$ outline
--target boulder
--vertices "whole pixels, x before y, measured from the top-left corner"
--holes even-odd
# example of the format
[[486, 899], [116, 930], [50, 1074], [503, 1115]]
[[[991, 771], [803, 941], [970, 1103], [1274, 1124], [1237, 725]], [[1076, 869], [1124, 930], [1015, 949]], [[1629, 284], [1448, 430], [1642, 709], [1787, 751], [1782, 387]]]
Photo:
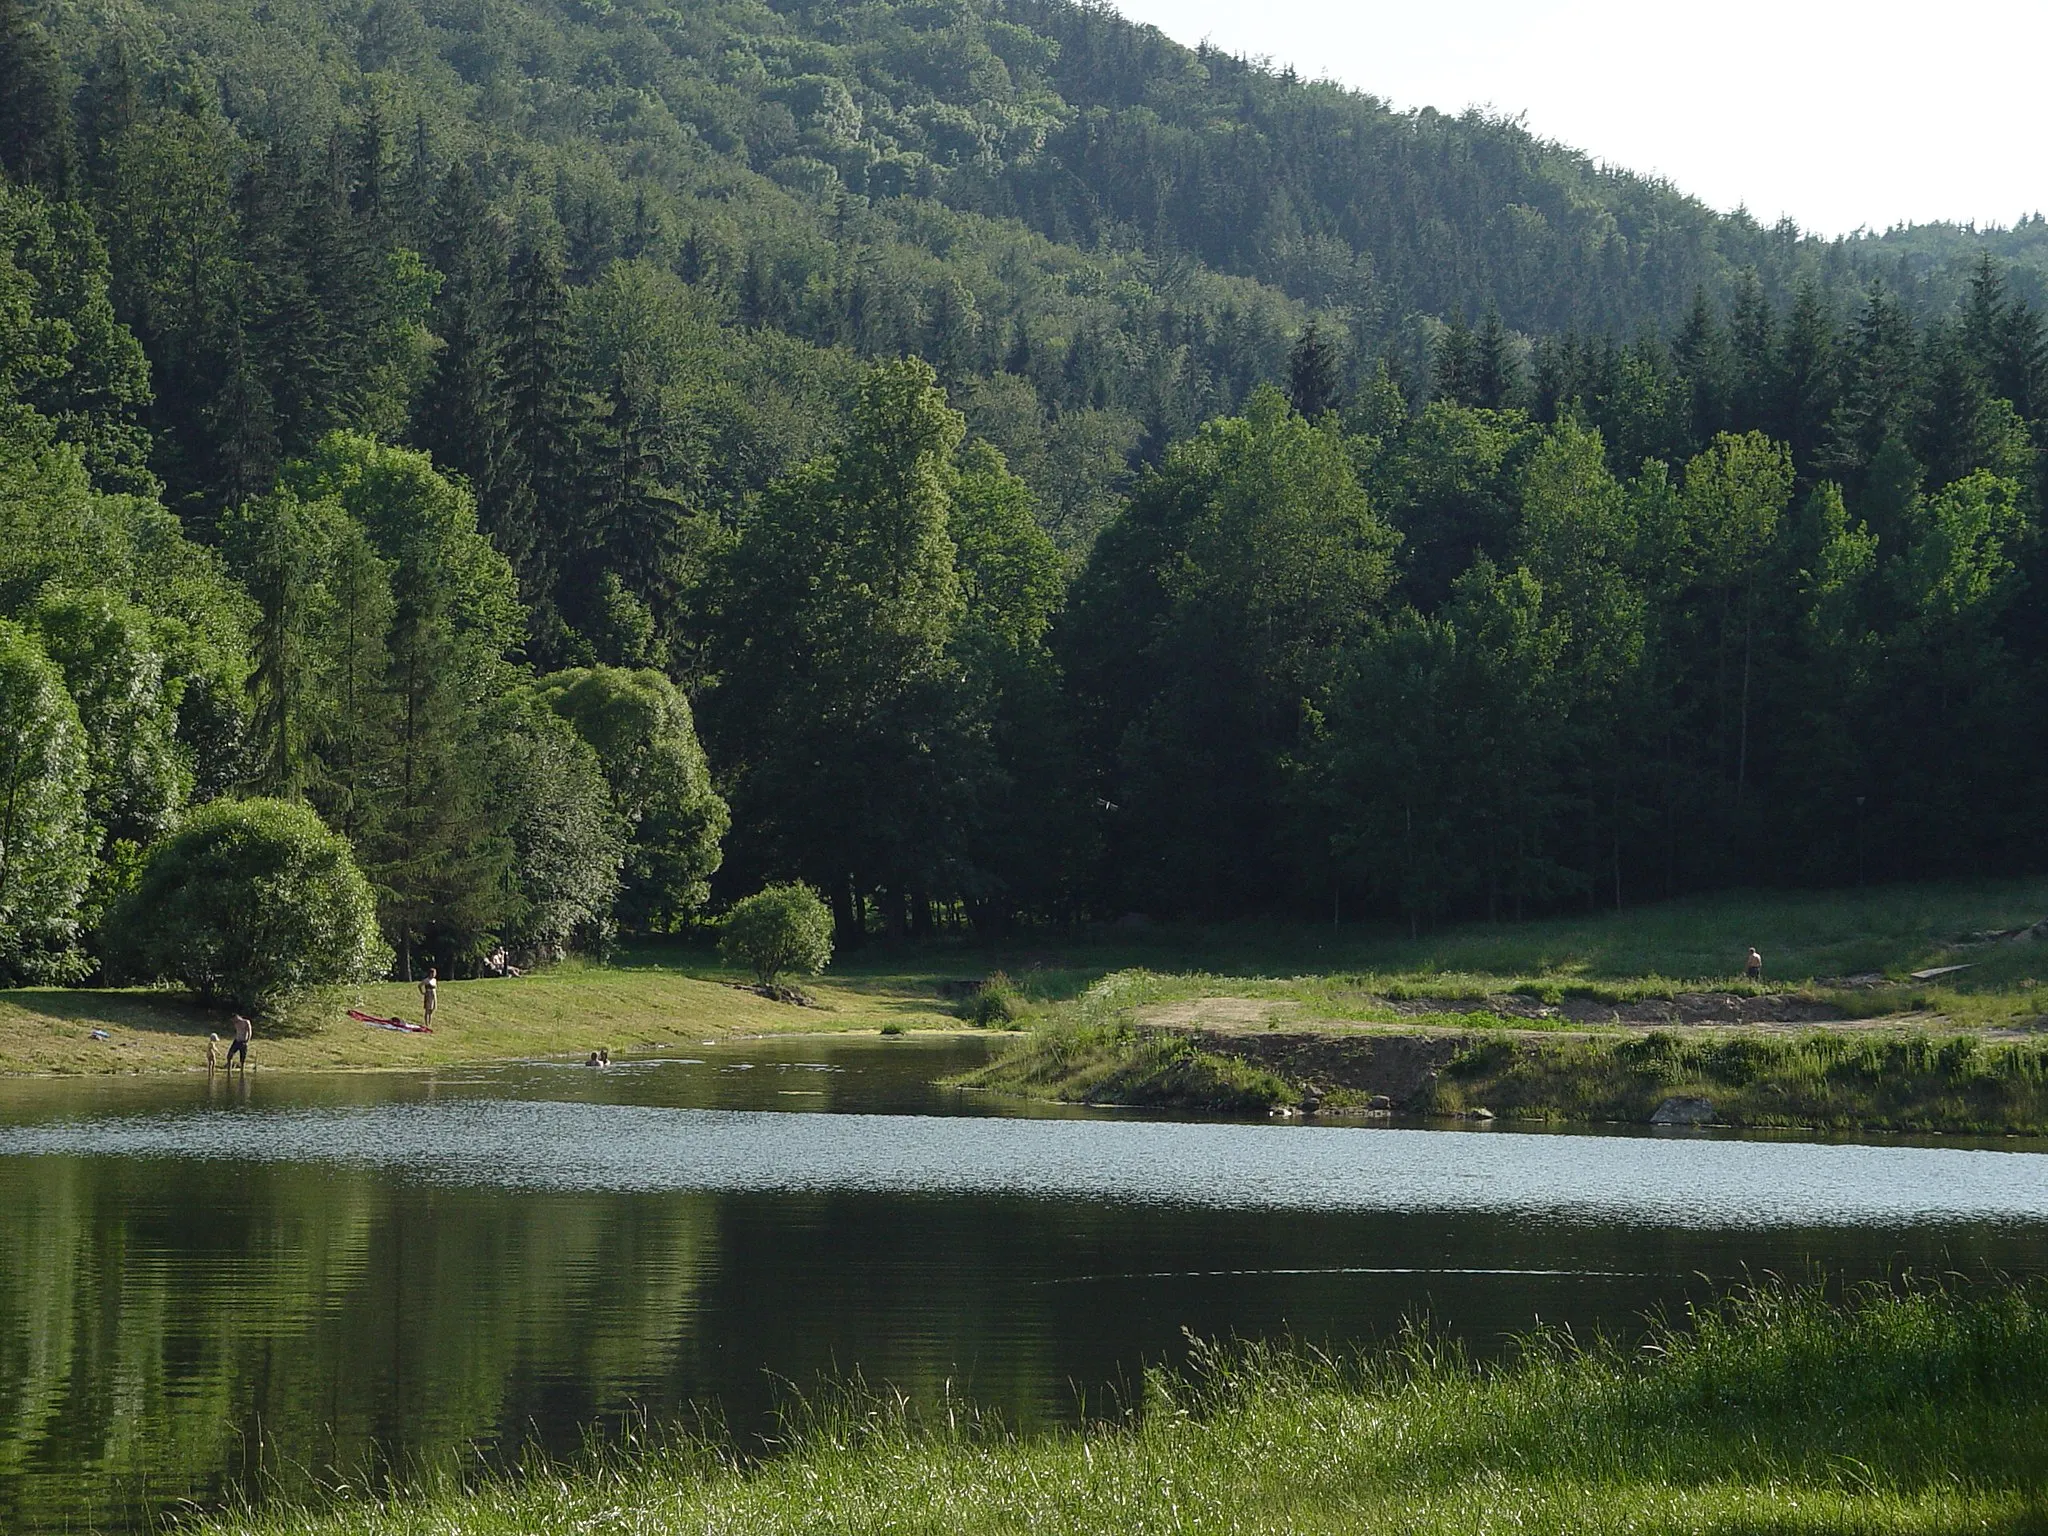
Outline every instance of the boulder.
[[1394, 1106], [1392, 1098], [1385, 1094], [1376, 1094], [1370, 1099], [1368, 1107], [1375, 1111], [1391, 1111]]
[[1692, 1097], [1670, 1097], [1661, 1103], [1650, 1117], [1652, 1124], [1670, 1126], [1693, 1126], [1711, 1123], [1715, 1115], [1714, 1106], [1707, 1099]]
[[1478, 1107], [1469, 1111], [1469, 1118], [1478, 1121], [1493, 1121], [1496, 1117], [1494, 1112], [1485, 1107]]

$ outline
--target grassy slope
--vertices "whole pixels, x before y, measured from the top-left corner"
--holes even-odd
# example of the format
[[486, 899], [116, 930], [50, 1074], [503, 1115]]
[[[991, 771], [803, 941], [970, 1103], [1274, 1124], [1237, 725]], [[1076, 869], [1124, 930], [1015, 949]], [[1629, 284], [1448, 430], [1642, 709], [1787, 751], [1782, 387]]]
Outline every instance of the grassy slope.
[[[260, 1068], [413, 1067], [482, 1059], [583, 1053], [602, 1045], [617, 1053], [658, 1043], [691, 1042], [732, 1034], [955, 1024], [929, 992], [919, 993], [914, 982], [877, 978], [838, 979], [810, 987], [822, 1009], [776, 1004], [717, 979], [715, 967], [653, 965], [605, 967], [572, 964], [544, 974], [509, 980], [444, 982], [431, 1037], [372, 1029], [345, 1017], [347, 1006], [417, 1020], [419, 992], [408, 984], [383, 984], [299, 1010], [289, 1022], [258, 1032], [254, 1055]], [[0, 991], [0, 1071], [141, 1071], [203, 1068], [207, 1032], [227, 1033], [223, 1015], [165, 991]], [[88, 1038], [95, 1027], [110, 1032], [105, 1043]]]
[[[1294, 950], [1248, 966], [1219, 944], [1222, 965], [1176, 971], [1134, 969], [1075, 992], [1067, 972], [1019, 978], [1044, 999], [1033, 1040], [969, 1078], [973, 1086], [1054, 1098], [1236, 1111], [1315, 1095], [1337, 1108], [1386, 1092], [1405, 1110], [1452, 1115], [1482, 1106], [1504, 1115], [1557, 1120], [1644, 1121], [1667, 1096], [1708, 1097], [1725, 1124], [1908, 1130], [2048, 1132], [2048, 1049], [2030, 1036], [2045, 1012], [2036, 976], [2048, 973], [2048, 943], [1958, 944], [1973, 932], [2023, 927], [2048, 910], [2048, 881], [1849, 892], [1725, 895], [1579, 919], [1465, 928], [1417, 940], [1292, 936]], [[1851, 1029], [1688, 1025], [1646, 1038], [1645, 1028], [1525, 1019], [1489, 1011], [1483, 999], [1517, 991], [1554, 1003], [1594, 999], [1613, 1005], [1704, 991], [1753, 996], [1797, 1019], [1796, 1002], [1829, 1008], [1852, 1021]], [[1338, 1062], [1304, 1036], [1440, 1036], [1427, 1081], [1418, 1068], [1392, 1071], [1361, 1044]], [[1405, 1015], [1400, 1006], [1419, 998], [1472, 999], [1469, 1013]], [[1734, 976], [1749, 942], [1765, 952], [1768, 978], [1760, 989]], [[1971, 968], [1931, 984], [1911, 982], [1909, 971], [1959, 962]], [[1877, 973], [1890, 979], [1878, 985], [1830, 986], [1830, 980]], [[1194, 1026], [1198, 1035], [1159, 1034], [1162, 1025]]]
[[[1353, 926], [1249, 924], [1027, 934], [996, 944], [940, 941], [909, 950], [877, 946], [844, 958], [813, 990], [831, 1011], [795, 1010], [723, 985], [730, 978], [700, 951], [648, 952], [619, 967], [573, 966], [529, 979], [444, 984], [438, 1032], [431, 1040], [370, 1030], [343, 1018], [340, 1004], [310, 1012], [291, 1033], [264, 1032], [258, 1060], [274, 1066], [393, 1066], [586, 1050], [772, 1030], [952, 1026], [940, 985], [1006, 968], [1038, 1003], [1069, 1002], [1108, 973], [1139, 966], [1151, 972], [1144, 1000], [1244, 994], [1294, 1002], [1319, 1019], [1388, 1020], [1381, 998], [1417, 994], [1474, 996], [1518, 986], [1582, 986], [1613, 996], [1660, 995], [1687, 985], [1729, 986], [1749, 942], [1762, 947], [1773, 987], [1868, 971], [1904, 972], [1960, 958], [1977, 966], [1935, 987], [1910, 986], [1851, 999], [1870, 1011], [1916, 1009], [1970, 1027], [2028, 1021], [2042, 1012], [2033, 981], [2048, 972], [2048, 945], [2017, 944], [1954, 952], [1949, 941], [1972, 931], [2020, 926], [2048, 914], [2048, 878], [2028, 881], [1818, 893], [1735, 893], [1582, 918], [1464, 927], [1416, 939]], [[0, 991], [0, 1071], [185, 1069], [203, 1062], [204, 1035], [223, 1021], [165, 992]], [[392, 983], [363, 989], [358, 1000], [372, 1011], [416, 1016], [414, 989]], [[89, 1041], [93, 1027], [109, 1029], [111, 1042]]]
[[882, 1408], [829, 1415], [780, 1458], [743, 1468], [703, 1448], [653, 1455], [585, 1473], [418, 1495], [320, 1513], [228, 1517], [201, 1525], [200, 1536], [503, 1536], [553, 1530], [613, 1536], [722, 1532], [1062, 1533], [1208, 1532], [1549, 1533], [2039, 1532], [2048, 1526], [2048, 1312], [2038, 1291], [1964, 1299], [1884, 1296], [1838, 1311], [1808, 1296], [1755, 1295], [1642, 1353], [1539, 1347], [1510, 1367], [1484, 1373], [1424, 1348], [1340, 1364], [1256, 1352], [1214, 1355], [1194, 1386], [1153, 1382], [1144, 1414], [1117, 1428], [1015, 1440], [951, 1414], [919, 1428]]

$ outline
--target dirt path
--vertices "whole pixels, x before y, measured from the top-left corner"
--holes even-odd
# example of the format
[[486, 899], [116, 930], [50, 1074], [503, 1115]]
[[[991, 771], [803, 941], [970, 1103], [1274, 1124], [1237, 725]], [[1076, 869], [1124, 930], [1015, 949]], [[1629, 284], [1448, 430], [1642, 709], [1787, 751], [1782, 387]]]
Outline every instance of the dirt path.
[[1824, 1001], [1782, 994], [1749, 995], [1720, 992], [1687, 992], [1672, 997], [1614, 1004], [1569, 996], [1556, 1005], [1518, 993], [1446, 998], [1364, 1000], [1397, 1016], [1389, 1022], [1318, 1017], [1300, 1000], [1217, 996], [1150, 1005], [1136, 1010], [1136, 1021], [1147, 1025], [1227, 1031], [1259, 1030], [1281, 1025], [1294, 1029], [1358, 1031], [1399, 1027], [1407, 1019], [1426, 1027], [1430, 1020], [1485, 1012], [1507, 1020], [1525, 1019], [1536, 1025], [1650, 1029], [1689, 1026], [1864, 1029], [1894, 1027], [1903, 1022], [1926, 1022], [1926, 1015], [1892, 1015], [1852, 1020]]

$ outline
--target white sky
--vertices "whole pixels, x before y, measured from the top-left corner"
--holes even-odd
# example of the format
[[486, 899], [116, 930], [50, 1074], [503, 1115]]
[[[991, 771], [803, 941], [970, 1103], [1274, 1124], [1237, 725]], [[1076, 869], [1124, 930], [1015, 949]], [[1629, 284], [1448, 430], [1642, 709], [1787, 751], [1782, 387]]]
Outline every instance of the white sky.
[[1956, 0], [1908, 6], [1889, 0], [1725, 0], [1677, 5], [1650, 0], [1185, 0], [1116, 0], [1124, 14], [1190, 45], [1201, 41], [1343, 82], [1406, 108], [1427, 105], [1454, 113], [1474, 104], [1525, 118], [1531, 131], [1578, 147], [1605, 163], [1664, 177], [1718, 209], [1744, 205], [1763, 223], [1788, 213], [1809, 231], [1828, 235], [1936, 220], [2005, 225], [2048, 205], [2048, 160], [2041, 78], [2048, 65], [2048, 0]]

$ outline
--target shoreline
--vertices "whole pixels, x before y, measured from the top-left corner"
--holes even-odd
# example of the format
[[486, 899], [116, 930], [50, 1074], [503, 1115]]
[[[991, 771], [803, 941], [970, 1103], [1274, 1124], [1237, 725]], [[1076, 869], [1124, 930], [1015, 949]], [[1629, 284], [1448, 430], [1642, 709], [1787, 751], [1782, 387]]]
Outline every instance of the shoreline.
[[[820, 1006], [801, 1008], [767, 999], [733, 983], [668, 969], [573, 966], [518, 979], [443, 981], [432, 1035], [380, 1030], [347, 1018], [348, 1007], [406, 1019], [419, 1016], [416, 986], [386, 982], [305, 1002], [280, 1021], [259, 1022], [253, 1046], [257, 1071], [341, 1072], [418, 1070], [450, 1065], [579, 1058], [598, 1048], [634, 1054], [716, 1040], [873, 1032], [893, 1026], [907, 1034], [964, 1028], [940, 999], [898, 980], [837, 979], [812, 985]], [[226, 1035], [225, 1012], [161, 989], [49, 989], [0, 990], [0, 1079], [72, 1079], [204, 1073], [208, 1033]]]
[[1110, 1023], [1049, 1023], [982, 1067], [953, 1078], [952, 1085], [1015, 1096], [1114, 1107], [1311, 1119], [1334, 1124], [1417, 1122], [1982, 1137], [2048, 1136], [2048, 1040], [1962, 1031], [1804, 1028], [1801, 1032], [1700, 1028], [1598, 1033], [1573, 1030], [1418, 1030], [1380, 1025], [1250, 1030], [1119, 1020]]

